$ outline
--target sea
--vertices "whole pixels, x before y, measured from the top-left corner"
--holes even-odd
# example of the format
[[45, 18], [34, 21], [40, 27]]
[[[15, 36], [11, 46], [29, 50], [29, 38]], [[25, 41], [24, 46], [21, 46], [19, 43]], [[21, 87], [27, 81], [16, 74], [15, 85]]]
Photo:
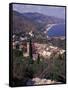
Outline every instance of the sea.
[[56, 37], [65, 36], [65, 24], [57, 24], [53, 26], [48, 30], [47, 35], [50, 37]]

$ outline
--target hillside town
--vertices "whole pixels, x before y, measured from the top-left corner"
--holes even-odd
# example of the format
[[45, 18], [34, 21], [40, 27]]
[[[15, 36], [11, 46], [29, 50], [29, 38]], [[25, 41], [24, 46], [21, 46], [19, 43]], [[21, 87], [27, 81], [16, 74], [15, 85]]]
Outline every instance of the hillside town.
[[[48, 59], [53, 55], [59, 54], [57, 55], [62, 54], [66, 51], [64, 49], [51, 45], [51, 43], [49, 44], [45, 44], [47, 43], [43, 44], [35, 42], [32, 42], [32, 50], [33, 60], [36, 60], [38, 55], [38, 54], [43, 57], [43, 58]], [[16, 49], [17, 44], [19, 46], [19, 50], [23, 50], [23, 53], [24, 57], [30, 56], [29, 55], [29, 41], [27, 41], [27, 37], [22, 38], [21, 36], [20, 39], [21, 40], [14, 40], [15, 39], [15, 35], [13, 35], [13, 45], [13, 49]]]

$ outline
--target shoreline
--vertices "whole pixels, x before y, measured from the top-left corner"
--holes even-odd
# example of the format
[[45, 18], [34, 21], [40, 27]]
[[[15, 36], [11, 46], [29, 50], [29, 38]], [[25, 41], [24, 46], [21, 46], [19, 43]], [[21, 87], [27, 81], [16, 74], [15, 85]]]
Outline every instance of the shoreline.
[[66, 24], [64, 23], [61, 23], [57, 24], [49, 24], [46, 26], [46, 30], [44, 31], [45, 35], [53, 26], [61, 24]]

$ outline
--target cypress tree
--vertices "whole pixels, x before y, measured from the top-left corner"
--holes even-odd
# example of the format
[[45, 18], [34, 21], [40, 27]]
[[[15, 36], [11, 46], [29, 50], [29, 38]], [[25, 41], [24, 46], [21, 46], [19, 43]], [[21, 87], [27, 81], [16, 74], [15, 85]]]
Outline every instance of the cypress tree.
[[29, 52], [30, 62], [32, 65], [33, 61], [32, 50], [32, 42], [30, 38], [29, 45]]
[[38, 53], [37, 63], [38, 65], [40, 61], [40, 57]]

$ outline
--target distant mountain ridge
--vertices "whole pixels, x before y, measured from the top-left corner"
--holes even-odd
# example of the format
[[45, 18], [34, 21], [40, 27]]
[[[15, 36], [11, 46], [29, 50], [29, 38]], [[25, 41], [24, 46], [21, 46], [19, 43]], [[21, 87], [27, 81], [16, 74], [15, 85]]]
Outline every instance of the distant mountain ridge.
[[57, 18], [53, 16], [48, 16], [40, 13], [34, 12], [35, 13], [28, 12], [30, 13], [23, 13], [23, 15], [30, 19], [36, 21], [37, 23], [40, 19], [40, 22], [46, 24], [46, 20], [47, 22], [50, 21], [49, 23], [60, 23], [64, 22], [64, 20], [59, 18]]

